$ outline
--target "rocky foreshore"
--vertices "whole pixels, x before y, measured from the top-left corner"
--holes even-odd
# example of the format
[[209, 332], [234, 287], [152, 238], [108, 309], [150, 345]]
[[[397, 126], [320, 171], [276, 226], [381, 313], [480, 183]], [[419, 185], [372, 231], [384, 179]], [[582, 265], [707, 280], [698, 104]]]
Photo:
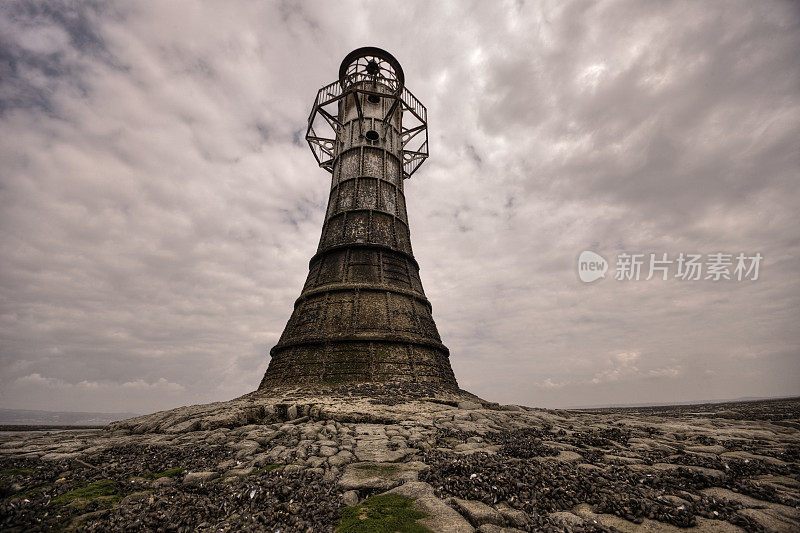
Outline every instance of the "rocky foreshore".
[[313, 392], [295, 390], [255, 393], [227, 402], [180, 408], [111, 424], [106, 429], [59, 432], [0, 433], [0, 529], [4, 531], [84, 530], [99, 531], [440, 531], [444, 532], [589, 531], [800, 531], [800, 400], [655, 408], [558, 411], [493, 404], [462, 391], [366, 386]]

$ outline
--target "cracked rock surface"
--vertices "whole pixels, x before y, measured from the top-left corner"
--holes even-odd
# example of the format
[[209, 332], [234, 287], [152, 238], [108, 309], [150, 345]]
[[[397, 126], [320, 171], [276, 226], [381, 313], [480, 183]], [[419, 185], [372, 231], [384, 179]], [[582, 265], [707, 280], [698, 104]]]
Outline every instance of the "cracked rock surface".
[[491, 404], [463, 391], [426, 388], [372, 385], [315, 391], [291, 389], [251, 394], [227, 402], [185, 407], [115, 423], [102, 430], [0, 432], [0, 531], [67, 529], [98, 531], [334, 531], [344, 508], [386, 491], [414, 499], [414, 508], [428, 515], [418, 523], [432, 531], [612, 531], [779, 532], [800, 530], [800, 400], [671, 407], [557, 411]]

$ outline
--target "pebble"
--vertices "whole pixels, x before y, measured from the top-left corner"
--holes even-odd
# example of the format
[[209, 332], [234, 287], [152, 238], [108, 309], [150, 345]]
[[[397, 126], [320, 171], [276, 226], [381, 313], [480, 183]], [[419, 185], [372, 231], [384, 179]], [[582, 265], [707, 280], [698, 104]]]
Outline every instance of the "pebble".
[[348, 490], [343, 493], [341, 498], [343, 505], [348, 506], [353, 506], [359, 504], [359, 498], [358, 493], [354, 490]]
[[338, 453], [338, 449], [336, 447], [330, 446], [320, 446], [319, 451], [319, 455], [323, 457], [330, 457], [335, 455]]

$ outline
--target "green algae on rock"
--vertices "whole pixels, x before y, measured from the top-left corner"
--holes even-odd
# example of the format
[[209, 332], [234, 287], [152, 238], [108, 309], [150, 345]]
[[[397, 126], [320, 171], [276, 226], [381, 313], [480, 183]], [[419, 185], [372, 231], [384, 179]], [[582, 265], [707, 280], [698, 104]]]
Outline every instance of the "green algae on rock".
[[418, 523], [417, 520], [427, 517], [427, 513], [415, 510], [413, 506], [414, 499], [392, 494], [386, 494], [369, 497], [362, 504], [345, 508], [340, 521], [336, 529], [336, 533], [432, 533], [431, 530]]

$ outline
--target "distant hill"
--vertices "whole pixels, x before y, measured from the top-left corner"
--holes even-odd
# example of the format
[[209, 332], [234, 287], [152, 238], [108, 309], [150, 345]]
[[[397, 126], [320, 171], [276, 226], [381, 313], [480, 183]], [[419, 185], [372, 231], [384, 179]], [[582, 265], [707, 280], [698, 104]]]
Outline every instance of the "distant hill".
[[87, 412], [59, 412], [36, 410], [4, 409], [0, 409], [0, 425], [61, 425], [92, 426], [105, 425], [111, 422], [139, 416], [135, 413], [109, 413]]
[[657, 407], [715, 405], [719, 404], [740, 403], [780, 400], [789, 400], [797, 398], [796, 396], [758, 397], [747, 396], [749, 397], [743, 397], [727, 399], [701, 400], [690, 401], [668, 402], [627, 403], [604, 404], [568, 407], [565, 409], [596, 409], [619, 408], [636, 408]]

